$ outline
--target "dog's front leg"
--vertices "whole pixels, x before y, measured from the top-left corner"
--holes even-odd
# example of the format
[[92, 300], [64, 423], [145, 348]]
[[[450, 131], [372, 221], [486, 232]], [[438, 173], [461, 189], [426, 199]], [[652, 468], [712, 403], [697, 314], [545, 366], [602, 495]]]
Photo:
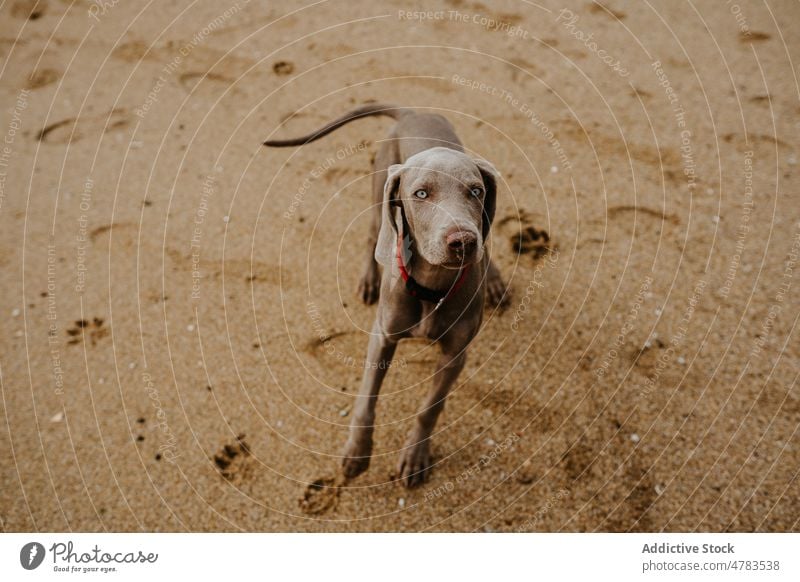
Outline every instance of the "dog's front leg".
[[406, 487], [414, 487], [424, 482], [425, 474], [431, 464], [430, 449], [430, 438], [451, 387], [461, 373], [466, 361], [466, 354], [463, 349], [454, 354], [445, 352], [440, 357], [434, 377], [432, 386], [416, 418], [400, 457], [397, 470], [398, 477]]
[[344, 449], [342, 465], [345, 477], [352, 478], [364, 472], [369, 466], [372, 449], [372, 437], [374, 429], [375, 407], [383, 380], [393, 358], [397, 343], [386, 336], [376, 320], [369, 342], [362, 384], [354, 405], [349, 437]]

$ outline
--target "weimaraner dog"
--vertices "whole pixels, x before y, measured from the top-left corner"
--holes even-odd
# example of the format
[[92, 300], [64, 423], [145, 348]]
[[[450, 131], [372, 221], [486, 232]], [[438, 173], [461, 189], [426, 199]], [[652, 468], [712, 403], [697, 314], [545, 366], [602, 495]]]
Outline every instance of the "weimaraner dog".
[[[507, 303], [506, 289], [499, 272], [484, 250], [495, 213], [497, 172], [489, 162], [467, 155], [451, 124], [442, 116], [387, 105], [371, 104], [358, 108], [309, 135], [295, 139], [266, 141], [264, 145], [276, 147], [297, 146], [312, 142], [351, 121], [368, 116], [390, 116], [397, 121], [387, 140], [383, 141], [374, 162], [373, 187], [375, 210], [370, 232], [365, 270], [359, 285], [359, 296], [369, 305], [381, 297], [368, 346], [364, 377], [353, 411], [349, 437], [343, 452], [343, 473], [349, 479], [364, 472], [370, 463], [377, 396], [400, 339], [418, 336], [436, 341], [442, 349], [431, 389], [418, 414], [399, 459], [397, 477], [409, 488], [423, 483], [431, 462], [430, 438], [448, 392], [464, 367], [466, 350], [481, 325], [485, 293], [492, 305]], [[381, 279], [378, 262], [384, 266]]]

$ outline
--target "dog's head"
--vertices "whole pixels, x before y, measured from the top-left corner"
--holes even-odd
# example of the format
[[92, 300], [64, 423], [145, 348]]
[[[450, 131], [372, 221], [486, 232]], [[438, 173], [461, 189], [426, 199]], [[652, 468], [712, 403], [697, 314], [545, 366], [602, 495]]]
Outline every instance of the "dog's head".
[[404, 163], [390, 166], [384, 189], [382, 223], [375, 255], [377, 260], [385, 265], [394, 260], [402, 216], [407, 221], [408, 233], [415, 245], [415, 249], [429, 264], [456, 269], [480, 261], [495, 213], [497, 172], [488, 161], [473, 158], [456, 150], [439, 147], [419, 152]]

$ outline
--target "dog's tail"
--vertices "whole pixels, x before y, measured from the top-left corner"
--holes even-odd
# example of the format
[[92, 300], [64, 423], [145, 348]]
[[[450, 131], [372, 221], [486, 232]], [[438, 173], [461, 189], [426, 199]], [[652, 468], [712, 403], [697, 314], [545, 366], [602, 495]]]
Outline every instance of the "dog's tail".
[[273, 147], [286, 147], [303, 145], [314, 141], [332, 132], [342, 126], [354, 120], [371, 116], [388, 116], [397, 119], [411, 112], [410, 109], [402, 108], [391, 105], [383, 104], [369, 104], [358, 108], [331, 122], [319, 129], [305, 136], [291, 139], [281, 140], [266, 140], [262, 145]]

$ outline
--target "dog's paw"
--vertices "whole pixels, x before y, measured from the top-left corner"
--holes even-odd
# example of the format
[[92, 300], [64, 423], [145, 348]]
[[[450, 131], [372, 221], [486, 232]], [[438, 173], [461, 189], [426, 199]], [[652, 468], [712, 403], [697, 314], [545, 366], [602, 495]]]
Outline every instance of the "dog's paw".
[[370, 464], [372, 447], [370, 442], [366, 444], [348, 441], [344, 447], [342, 463], [342, 472], [347, 479], [351, 479], [356, 477], [367, 470]]
[[496, 267], [490, 263], [486, 278], [486, 294], [488, 302], [490, 306], [504, 308], [508, 306], [510, 301], [510, 289], [508, 289]]
[[360, 280], [358, 287], [358, 295], [363, 302], [368, 305], [374, 304], [378, 300], [380, 291], [380, 277], [376, 269], [373, 264], [365, 273]]
[[432, 462], [428, 440], [423, 440], [406, 446], [401, 453], [397, 468], [397, 477], [405, 487], [410, 488], [416, 487], [424, 483]]

